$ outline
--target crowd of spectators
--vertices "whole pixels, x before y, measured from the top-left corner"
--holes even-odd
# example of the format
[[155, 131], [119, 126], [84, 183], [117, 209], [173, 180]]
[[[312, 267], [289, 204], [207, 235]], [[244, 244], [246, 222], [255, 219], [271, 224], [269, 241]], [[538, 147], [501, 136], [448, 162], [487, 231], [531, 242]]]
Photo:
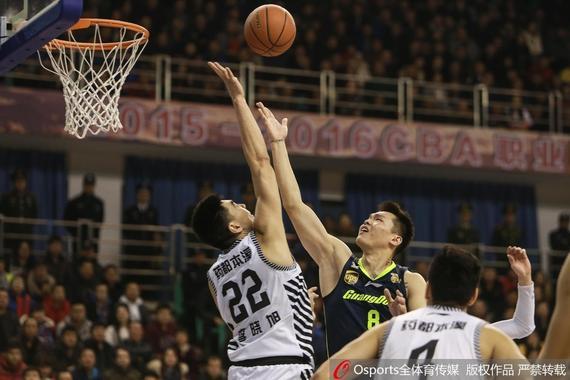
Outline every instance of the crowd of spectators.
[[[4, 240], [4, 256], [0, 258], [0, 353], [0, 380], [24, 378], [24, 374], [35, 371], [41, 374], [41, 379], [117, 379], [124, 377], [131, 379], [224, 379], [225, 351], [229, 333], [210, 296], [205, 275], [213, 259], [212, 253], [192, 246], [188, 253], [192, 260], [183, 273], [182, 291], [184, 300], [181, 310], [175, 310], [172, 304], [164, 303], [153, 293], [141, 294], [141, 284], [149, 281], [120, 275], [123, 268], [146, 269], [147, 261], [126, 261], [120, 266], [99, 263], [97, 239], [83, 240], [80, 227], [68, 229], [69, 235], [76, 238], [71, 252], [67, 252], [59, 235], [49, 239], [45, 253], [34, 255], [29, 239], [20, 239], [16, 244], [13, 238]], [[512, 316], [516, 302], [516, 275], [509, 269], [503, 255], [496, 255], [497, 266], [485, 267], [482, 277], [480, 299], [471, 309], [471, 313], [489, 321], [501, 320]], [[519, 343], [522, 351], [531, 358], [536, 357], [544, 338], [552, 309], [553, 292], [552, 279], [536, 269], [534, 275], [536, 308], [535, 323], [537, 327], [534, 333]], [[70, 200], [66, 208], [66, 215], [72, 220], [105, 221], [101, 211], [104, 202], [95, 195], [95, 175], [87, 174], [84, 178], [82, 193]], [[25, 173], [19, 170], [12, 175], [13, 189], [2, 197], [0, 212], [9, 217], [30, 216], [28, 210], [37, 206], [34, 195], [28, 191]], [[472, 207], [467, 203], [460, 203], [457, 212], [457, 224], [448, 229], [448, 242], [470, 247], [476, 254], [482, 235], [472, 224]], [[524, 232], [516, 222], [516, 206], [506, 203], [503, 218], [494, 228], [490, 244], [500, 247], [520, 244]], [[151, 186], [144, 183], [137, 187], [137, 203], [125, 209], [125, 221], [132, 224], [157, 225], [156, 210], [150, 203]], [[324, 216], [323, 221], [328, 231], [339, 237], [355, 237], [357, 229], [349, 214], [343, 211], [336, 216]], [[145, 243], [161, 238], [151, 235], [127, 235], [124, 256], [157, 256], [156, 247], [146, 244], [137, 247], [136, 240]], [[569, 215], [561, 213], [558, 228], [549, 234], [551, 249], [562, 252], [570, 251]], [[291, 241], [292, 250], [304, 273], [308, 286], [318, 286], [318, 269], [298, 242]], [[317, 300], [313, 343], [318, 364], [325, 358], [325, 330], [321, 302]], [[241, 199], [252, 212], [256, 201], [251, 183], [241, 188]], [[425, 277], [429, 265], [422, 261], [408, 261], [408, 265]], [[204, 181], [198, 192], [198, 199], [214, 193], [212, 182]], [[559, 266], [564, 259], [553, 257], [553, 264]], [[187, 210], [187, 225], [193, 208], [191, 204]], [[194, 242], [195, 237], [189, 234], [189, 242]]]
[[[387, 89], [385, 84], [371, 81], [372, 77], [394, 78], [405, 77], [447, 86], [426, 86], [415, 89], [419, 101], [415, 106], [419, 119], [464, 123], [472, 121], [472, 91], [462, 89], [461, 85], [479, 84], [516, 90], [518, 94], [491, 93], [490, 123], [495, 125], [521, 129], [544, 128], [548, 101], [546, 96], [526, 96], [520, 91], [538, 91], [561, 90], [566, 99], [570, 99], [570, 31], [565, 16], [570, 10], [568, 2], [563, 0], [533, 1], [432, 0], [419, 2], [406, 0], [330, 0], [323, 2], [288, 2], [283, 4], [293, 15], [297, 28], [297, 36], [292, 49], [281, 57], [265, 59], [255, 55], [247, 48], [243, 38], [242, 25], [250, 11], [264, 2], [232, 0], [160, 2], [156, 0], [134, 1], [87, 0], [85, 7], [87, 16], [104, 16], [141, 23], [153, 33], [146, 53], [165, 54], [196, 61], [217, 60], [236, 63], [248, 61], [265, 65], [307, 70], [326, 70], [355, 75], [351, 80], [338, 80], [337, 113], [373, 116], [385, 116], [394, 99], [381, 94]], [[276, 95], [287, 96], [293, 94], [318, 99], [318, 82], [314, 94], [294, 87], [285, 77], [272, 77], [273, 85], [259, 87], [258, 96]], [[210, 90], [217, 85], [196, 76], [178, 83]], [[191, 100], [208, 100], [208, 90], [189, 96]], [[194, 69], [180, 65], [175, 68], [190, 78]], [[294, 108], [311, 109], [306, 102], [287, 105]], [[438, 118], [428, 111], [434, 107], [444, 111]], [[367, 103], [367, 107], [360, 107], [358, 103]]]

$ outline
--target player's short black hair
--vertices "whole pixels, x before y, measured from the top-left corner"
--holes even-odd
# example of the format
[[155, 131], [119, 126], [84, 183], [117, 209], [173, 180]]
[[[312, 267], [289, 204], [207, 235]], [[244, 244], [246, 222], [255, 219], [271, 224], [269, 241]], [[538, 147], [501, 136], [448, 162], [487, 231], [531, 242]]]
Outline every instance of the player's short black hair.
[[478, 259], [471, 253], [465, 250], [451, 246], [445, 246], [442, 251], [433, 258], [429, 271], [428, 280], [431, 288], [432, 302], [434, 304], [464, 307], [466, 306], [477, 288], [479, 283], [481, 272], [481, 265]]
[[195, 207], [192, 218], [192, 228], [200, 240], [216, 248], [223, 250], [229, 248], [235, 240], [235, 235], [228, 229], [229, 217], [227, 210], [223, 207], [221, 198], [214, 194], [201, 200]]
[[384, 201], [379, 206], [379, 211], [390, 212], [396, 216], [394, 223], [395, 232], [402, 237], [402, 243], [395, 249], [394, 256], [404, 251], [414, 237], [414, 225], [410, 215], [406, 210], [404, 210], [400, 204], [394, 201]]

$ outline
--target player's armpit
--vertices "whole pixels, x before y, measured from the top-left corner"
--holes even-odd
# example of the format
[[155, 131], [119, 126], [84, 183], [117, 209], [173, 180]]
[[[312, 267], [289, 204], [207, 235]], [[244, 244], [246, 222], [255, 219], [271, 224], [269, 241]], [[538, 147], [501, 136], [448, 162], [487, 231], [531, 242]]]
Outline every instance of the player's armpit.
[[418, 273], [414, 272], [406, 271], [404, 275], [404, 280], [406, 285], [408, 298], [407, 303], [408, 311], [412, 311], [426, 306], [426, 300], [425, 296], [426, 290], [426, 283], [422, 276]]
[[[387, 323], [383, 323], [367, 331], [359, 337], [348, 344], [324, 363], [319, 368], [312, 378], [318, 380], [328, 380], [331, 369], [331, 365], [338, 365], [344, 360], [365, 360], [378, 358], [379, 346], [381, 340], [386, 332], [388, 324]], [[357, 376], [349, 370], [347, 375], [342, 380], [347, 380], [355, 378]]]

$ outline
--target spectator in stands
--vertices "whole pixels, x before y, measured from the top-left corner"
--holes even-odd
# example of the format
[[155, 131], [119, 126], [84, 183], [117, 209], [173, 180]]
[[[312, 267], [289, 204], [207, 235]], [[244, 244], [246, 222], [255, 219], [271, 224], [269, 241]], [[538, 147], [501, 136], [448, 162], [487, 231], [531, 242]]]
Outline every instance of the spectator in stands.
[[480, 242], [480, 235], [478, 230], [472, 224], [472, 206], [466, 202], [462, 202], [458, 208], [458, 221], [456, 225], [448, 229], [448, 242], [454, 244], [465, 245], [476, 244]]
[[184, 296], [185, 320], [190, 331], [192, 331], [194, 336], [196, 336], [197, 321], [196, 317], [199, 311], [199, 301], [208, 296], [209, 292], [208, 284], [204, 280], [211, 264], [208, 261], [208, 257], [205, 251], [200, 249], [195, 251], [193, 261], [187, 265], [186, 270], [183, 275], [183, 288]]
[[[523, 233], [520, 227], [517, 223], [517, 206], [511, 203], [506, 203], [503, 208], [503, 221], [495, 227], [492, 237], [492, 245], [496, 247], [521, 246], [522, 244]], [[506, 263], [506, 256], [502, 252], [495, 255], [495, 260], [503, 264], [503, 266], [499, 269], [499, 273], [505, 273], [508, 266]]]
[[100, 323], [93, 323], [91, 330], [91, 337], [85, 342], [84, 347], [92, 350], [96, 357], [96, 365], [102, 372], [112, 367], [114, 360], [114, 351], [112, 346], [105, 341], [105, 336], [106, 328], [104, 324]]
[[149, 313], [145, 305], [143, 300], [140, 296], [140, 289], [139, 285], [135, 282], [131, 282], [126, 285], [125, 294], [120, 297], [119, 302], [126, 305], [128, 308], [130, 319], [134, 321], [140, 321], [144, 325], [146, 325], [149, 319]]
[[43, 305], [37, 304], [31, 314], [31, 318], [35, 319], [38, 325], [38, 337], [43, 344], [47, 346], [53, 346], [54, 342], [54, 337], [56, 325], [53, 320], [46, 316], [45, 311]]
[[100, 369], [96, 365], [96, 358], [95, 354], [92, 349], [87, 348], [83, 348], [81, 352], [78, 365], [73, 372], [73, 380], [102, 380], [101, 373]]
[[62, 370], [57, 373], [56, 380], [73, 380], [73, 377], [71, 372], [67, 370]]
[[137, 321], [132, 321], [129, 326], [129, 338], [122, 345], [129, 351], [132, 360], [133, 366], [141, 372], [145, 372], [147, 363], [151, 360], [153, 354], [151, 345], [144, 339], [144, 329], [142, 324]]
[[481, 278], [481, 283], [479, 289], [479, 298], [485, 301], [489, 307], [493, 317], [491, 321], [498, 321], [504, 309], [504, 297], [501, 284], [497, 275], [496, 269], [491, 267], [484, 267]]
[[150, 361], [147, 366], [148, 369], [161, 375], [161, 380], [183, 380], [188, 378], [189, 369], [187, 365], [180, 362], [176, 352], [172, 347], [165, 350], [160, 359], [155, 359]]
[[534, 122], [531, 114], [528, 108], [523, 105], [522, 100], [520, 96], [513, 97], [511, 106], [507, 110], [507, 117], [509, 121], [508, 127], [512, 129], [521, 130], [527, 130], [533, 127]]
[[[25, 172], [21, 169], [16, 169], [11, 176], [13, 188], [10, 192], [4, 194], [0, 199], [0, 214], [13, 218], [37, 218], [38, 212], [36, 198], [27, 188], [27, 177]], [[6, 238], [4, 244], [11, 252], [14, 257], [21, 240], [28, 240], [32, 238], [33, 228], [33, 224], [19, 223], [4, 223], [4, 234], [21, 234], [22, 237]]]
[[356, 229], [350, 216], [347, 212], [343, 212], [339, 214], [338, 223], [338, 235], [341, 236], [351, 237], [355, 235], [356, 235]]
[[166, 348], [174, 346], [176, 342], [176, 335], [177, 327], [170, 306], [163, 304], [157, 307], [155, 314], [155, 319], [151, 322], [147, 328], [147, 338], [153, 348], [154, 353], [157, 354], [163, 352]]
[[549, 237], [550, 249], [558, 251], [563, 251], [567, 252], [570, 251], [570, 232], [569, 228], [570, 220], [570, 214], [560, 213], [558, 221], [558, 228], [550, 232]]
[[77, 303], [87, 303], [95, 298], [95, 288], [98, 281], [96, 274], [94, 265], [91, 260], [83, 260], [79, 265], [77, 273], [72, 278], [73, 280], [67, 286], [70, 291], [70, 301]]
[[[102, 223], [104, 220], [104, 204], [103, 200], [95, 195], [96, 176], [92, 173], [86, 173], [83, 179], [83, 189], [81, 194], [68, 201], [65, 207], [64, 218], [67, 221], [90, 221], [96, 223]], [[68, 226], [67, 228], [69, 232], [73, 237], [77, 245], [75, 251], [81, 251], [84, 241], [88, 239], [94, 242], [95, 249], [97, 252], [100, 228], [93, 226], [90, 234], [88, 223], [82, 222], [79, 228]]]
[[13, 274], [7, 270], [7, 265], [6, 261], [3, 256], [0, 256], [0, 289], [2, 288], [6, 289], [9, 288], [11, 282], [13, 277]]
[[30, 296], [27, 292], [25, 286], [24, 278], [20, 275], [16, 275], [12, 280], [10, 291], [10, 304], [9, 308], [19, 316], [17, 317], [22, 317], [24, 315], [30, 315], [34, 302]]
[[90, 240], [85, 240], [81, 249], [77, 254], [73, 262], [73, 269], [77, 272], [82, 262], [86, 261], [90, 261], [93, 265], [95, 275], [97, 279], [101, 277], [103, 270], [101, 266], [98, 261], [98, 255], [95, 247], [95, 243]]
[[59, 336], [63, 330], [67, 327], [73, 328], [77, 331], [79, 339], [83, 342], [90, 338], [91, 332], [92, 322], [87, 319], [85, 305], [82, 303], [72, 303], [70, 314], [66, 317], [58, 324], [57, 329], [57, 335]]
[[23, 359], [26, 364], [32, 366], [39, 366], [41, 358], [49, 348], [40, 341], [38, 334], [38, 322], [33, 318], [26, 318], [22, 326], [21, 345]]
[[12, 262], [11, 269], [12, 274], [16, 275], [20, 275], [25, 277], [29, 271], [33, 269], [36, 263], [36, 258], [32, 255], [29, 241], [24, 240], [19, 242], [17, 246], [17, 250]]
[[146, 370], [144, 373], [143, 380], [161, 380], [161, 378], [158, 374], [153, 371], [149, 370]]
[[27, 279], [27, 286], [30, 296], [35, 300], [39, 302], [47, 295], [51, 292], [51, 290], [56, 283], [56, 280], [48, 273], [47, 266], [43, 263], [38, 263], [29, 273]]
[[103, 271], [103, 281], [107, 286], [110, 299], [114, 306], [119, 300], [124, 291], [124, 288], [119, 275], [119, 270], [117, 266], [113, 264], [108, 264]]
[[227, 376], [222, 366], [222, 361], [220, 357], [214, 356], [210, 356], [207, 361], [207, 364], [204, 370], [198, 379], [201, 380], [225, 380]]
[[10, 340], [18, 337], [20, 329], [20, 326], [17, 314], [9, 309], [9, 294], [7, 289], [0, 288], [0, 353], [7, 348], [8, 343]]
[[1, 351], [3, 355], [0, 355], [0, 380], [18, 380], [22, 378], [26, 365], [23, 360], [22, 355], [21, 349], [18, 343], [14, 341], [9, 342], [4, 341], [5, 349]]
[[538, 303], [536, 307], [535, 318], [536, 331], [539, 335], [542, 341], [545, 337], [550, 319], [550, 308], [548, 302], [544, 301], [539, 303]]
[[48, 245], [44, 260], [44, 262], [47, 267], [48, 273], [53, 276], [57, 283], [63, 283], [67, 281], [67, 277], [69, 273], [69, 264], [64, 255], [63, 244], [60, 236], [56, 235], [52, 235], [48, 241]]
[[559, 216], [557, 229], [550, 232], [549, 237], [550, 250], [557, 251], [551, 257], [551, 265], [553, 270], [557, 273], [561, 267], [568, 252], [570, 252], [570, 232], [569, 228], [570, 220], [570, 215], [562, 212]]
[[60, 339], [55, 348], [54, 352], [54, 356], [56, 360], [55, 364], [55, 368], [60, 371], [65, 370], [69, 370], [77, 364], [81, 350], [81, 346], [77, 332], [73, 327], [65, 327], [61, 333]]
[[23, 371], [22, 380], [40, 380], [42, 379], [40, 370], [38, 368], [34, 367], [28, 367]]
[[[151, 198], [152, 190], [150, 184], [146, 183], [141, 183], [136, 188], [136, 204], [129, 207], [124, 210], [122, 222], [123, 224], [135, 226], [131, 228], [127, 227], [123, 228], [123, 239], [130, 241], [124, 245], [124, 251], [126, 255], [149, 256], [153, 256], [160, 253], [160, 248], [151, 244], [161, 242], [160, 232], [145, 229], [141, 229], [137, 226], [154, 226], [158, 225], [158, 212], [156, 208], [151, 205]], [[153, 262], [149, 261], [141, 261], [125, 260], [123, 267], [131, 269], [151, 269]], [[145, 281], [143, 276], [139, 282]]]
[[141, 373], [135, 368], [131, 364], [131, 359], [129, 351], [125, 348], [119, 347], [116, 351], [114, 366], [110, 369], [104, 372], [103, 378], [106, 380], [140, 380], [142, 377]]
[[56, 285], [53, 289], [50, 296], [45, 297], [43, 303], [44, 308], [46, 316], [52, 320], [53, 320], [56, 326], [61, 322], [69, 315], [71, 308], [70, 302], [67, 300], [65, 287], [62, 285]]
[[189, 375], [191, 380], [197, 378], [199, 371], [199, 364], [202, 359], [202, 350], [198, 347], [191, 344], [189, 339], [188, 332], [180, 328], [176, 333], [176, 338], [175, 348], [180, 361], [188, 365], [189, 369]]
[[129, 339], [129, 329], [130, 315], [128, 306], [119, 302], [115, 308], [113, 322], [112, 324], [108, 326], [105, 332], [105, 339], [111, 346], [115, 347], [123, 343]]
[[110, 324], [112, 317], [112, 313], [114, 308], [111, 300], [109, 297], [108, 286], [104, 283], [100, 283], [96, 285], [95, 292], [95, 296], [87, 305], [88, 318], [92, 321], [97, 323], [101, 323], [105, 325]]

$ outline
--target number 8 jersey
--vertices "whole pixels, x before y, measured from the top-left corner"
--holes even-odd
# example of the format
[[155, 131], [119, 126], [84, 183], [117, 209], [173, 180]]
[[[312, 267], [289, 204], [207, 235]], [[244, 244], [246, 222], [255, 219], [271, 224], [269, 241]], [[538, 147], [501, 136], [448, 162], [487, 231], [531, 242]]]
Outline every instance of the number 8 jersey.
[[314, 366], [312, 344], [312, 313], [306, 285], [298, 263], [289, 266], [281, 266], [271, 263], [264, 255], [254, 233], [252, 232], [240, 241], [236, 241], [228, 250], [220, 254], [216, 262], [208, 271], [208, 280], [214, 293], [220, 314], [232, 331], [233, 336], [228, 345], [228, 357], [237, 366], [240, 362], [263, 358], [278, 357], [299, 357], [306, 364]]

